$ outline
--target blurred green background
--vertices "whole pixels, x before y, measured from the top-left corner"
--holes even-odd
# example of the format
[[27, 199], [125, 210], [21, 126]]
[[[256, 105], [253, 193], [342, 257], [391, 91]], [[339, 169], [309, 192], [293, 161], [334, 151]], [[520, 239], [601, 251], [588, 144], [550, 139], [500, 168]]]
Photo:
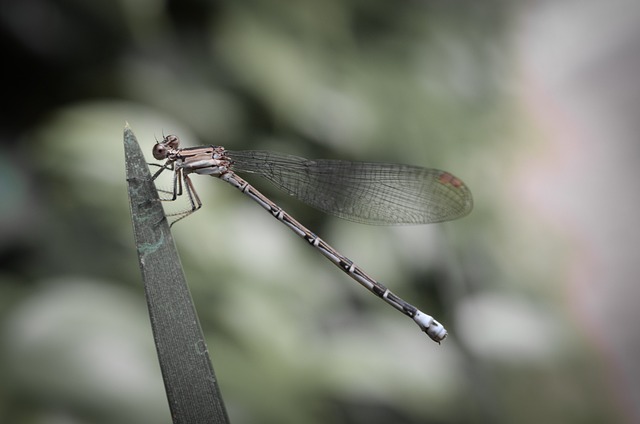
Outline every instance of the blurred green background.
[[640, 422], [640, 338], [638, 224], [640, 62], [638, 58], [640, 10], [633, 2], [440, 1], [134, 1], [25, 0], [0, 2], [4, 107], [0, 120], [0, 423], [171, 423], [153, 343], [131, 229], [124, 173], [122, 131], [128, 121], [149, 157], [155, 138], [177, 133], [185, 145], [217, 144], [233, 150], [267, 149], [309, 157], [400, 162], [445, 169], [463, 179], [474, 192], [475, 208], [470, 216], [456, 222], [420, 227], [373, 227], [340, 221], [308, 208], [260, 181], [249, 180], [302, 222], [404, 298], [441, 321], [451, 334], [439, 347], [408, 320], [369, 294], [238, 192], [214, 178], [193, 178], [205, 208], [172, 228], [232, 423], [567, 423]]

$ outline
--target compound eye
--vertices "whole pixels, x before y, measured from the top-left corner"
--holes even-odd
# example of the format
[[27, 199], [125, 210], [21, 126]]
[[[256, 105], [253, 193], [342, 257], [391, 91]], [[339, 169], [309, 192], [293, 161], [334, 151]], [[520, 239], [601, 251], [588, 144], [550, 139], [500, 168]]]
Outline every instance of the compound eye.
[[166, 146], [163, 144], [156, 144], [153, 148], [152, 153], [155, 159], [159, 160], [167, 158], [168, 154], [168, 150]]

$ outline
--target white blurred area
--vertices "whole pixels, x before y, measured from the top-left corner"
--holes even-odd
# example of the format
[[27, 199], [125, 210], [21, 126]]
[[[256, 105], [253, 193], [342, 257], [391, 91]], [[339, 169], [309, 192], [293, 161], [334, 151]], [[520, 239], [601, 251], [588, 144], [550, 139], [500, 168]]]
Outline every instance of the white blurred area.
[[530, 138], [533, 142], [514, 166], [519, 169], [511, 187], [512, 193], [529, 212], [538, 214], [570, 243], [570, 262], [566, 264], [565, 285], [557, 288], [559, 296], [569, 309], [573, 320], [607, 365], [611, 378], [603, 382], [603, 393], [613, 394], [629, 422], [640, 422], [640, 332], [637, 327], [640, 322], [640, 264], [638, 210], [640, 203], [640, 75], [640, 4], [633, 1], [592, 1], [531, 1], [521, 12], [515, 35], [521, 76], [522, 98], [526, 112], [537, 126]]

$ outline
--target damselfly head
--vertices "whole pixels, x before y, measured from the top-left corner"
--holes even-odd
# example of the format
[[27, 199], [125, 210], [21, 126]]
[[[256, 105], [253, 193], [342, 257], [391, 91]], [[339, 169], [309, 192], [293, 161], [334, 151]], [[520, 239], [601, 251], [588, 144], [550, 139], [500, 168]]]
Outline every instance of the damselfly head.
[[158, 142], [153, 148], [152, 155], [153, 153], [154, 158], [159, 160], [166, 159], [170, 155], [172, 150], [176, 150], [178, 147], [180, 142], [178, 137], [174, 135], [169, 135], [164, 137], [162, 141]]

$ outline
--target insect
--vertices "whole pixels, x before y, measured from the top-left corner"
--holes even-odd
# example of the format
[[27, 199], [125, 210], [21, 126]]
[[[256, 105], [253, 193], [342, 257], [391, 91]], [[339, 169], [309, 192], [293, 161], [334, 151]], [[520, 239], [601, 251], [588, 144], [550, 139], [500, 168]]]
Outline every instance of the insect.
[[460, 179], [445, 171], [401, 164], [358, 162], [335, 160], [311, 160], [291, 155], [259, 150], [239, 151], [226, 150], [220, 146], [209, 146], [181, 148], [179, 138], [174, 135], [167, 135], [153, 147], [153, 158], [166, 161], [153, 176], [154, 181], [165, 169], [173, 172], [173, 185], [171, 201], [186, 193], [192, 208], [179, 214], [173, 224], [201, 208], [202, 204], [190, 178], [191, 174], [208, 175], [219, 178], [241, 191], [316, 249], [361, 285], [413, 320], [433, 340], [439, 343], [447, 336], [447, 331], [440, 323], [396, 295], [300, 223], [235, 173], [259, 174], [289, 194], [322, 211], [345, 219], [363, 223], [380, 225], [397, 224], [424, 224], [453, 220], [467, 215], [473, 207], [472, 193]]

